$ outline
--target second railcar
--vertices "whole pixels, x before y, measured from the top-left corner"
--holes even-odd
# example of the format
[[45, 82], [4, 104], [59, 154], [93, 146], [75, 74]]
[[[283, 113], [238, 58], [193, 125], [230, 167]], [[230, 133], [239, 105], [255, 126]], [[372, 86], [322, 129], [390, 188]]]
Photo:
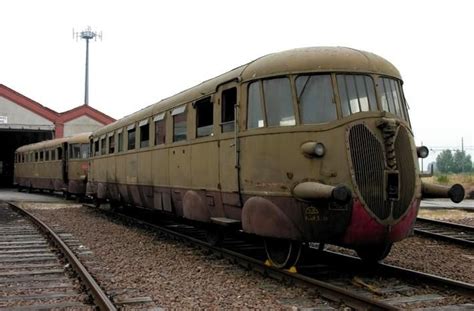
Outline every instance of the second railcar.
[[88, 170], [89, 152], [89, 137], [90, 133], [83, 133], [72, 136], [45, 141], [20, 147], [15, 152], [15, 164], [14, 183], [20, 188], [32, 190], [34, 189], [56, 191], [62, 191], [67, 197], [71, 194], [81, 196], [85, 194]]

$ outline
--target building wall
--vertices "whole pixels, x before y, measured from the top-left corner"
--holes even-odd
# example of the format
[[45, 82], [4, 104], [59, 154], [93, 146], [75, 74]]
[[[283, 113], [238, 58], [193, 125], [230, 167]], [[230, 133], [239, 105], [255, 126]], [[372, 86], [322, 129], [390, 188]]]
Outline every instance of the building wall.
[[39, 115], [1, 96], [0, 97], [0, 128], [24, 129], [41, 130], [51, 130], [55, 128], [54, 123], [47, 119], [42, 117]]
[[84, 115], [64, 123], [64, 137], [69, 136], [80, 133], [89, 132], [91, 132], [99, 128], [104, 126], [105, 125], [87, 116]]

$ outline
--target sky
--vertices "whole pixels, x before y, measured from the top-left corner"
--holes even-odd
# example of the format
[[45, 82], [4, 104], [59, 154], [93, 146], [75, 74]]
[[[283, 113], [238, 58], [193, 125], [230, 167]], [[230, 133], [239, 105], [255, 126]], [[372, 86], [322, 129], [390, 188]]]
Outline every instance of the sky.
[[424, 166], [431, 161], [445, 148], [461, 149], [461, 141], [474, 159], [474, 96], [470, 94], [474, 88], [474, 44], [473, 39], [474, 21], [471, 0], [434, 1], [380, 1], [260, 0], [220, 1], [214, 0], [186, 1], [182, 0], [164, 1], [141, 0], [129, 1], [0, 0], [0, 83], [58, 112], [66, 111], [84, 103], [85, 41], [73, 39], [73, 31], [80, 32], [88, 26], [102, 35], [102, 39], [90, 43], [89, 94], [89, 105], [117, 119], [266, 54], [300, 47], [317, 46], [345, 46], [372, 52], [392, 62], [399, 70], [402, 76], [416, 143], [425, 145], [433, 149]]

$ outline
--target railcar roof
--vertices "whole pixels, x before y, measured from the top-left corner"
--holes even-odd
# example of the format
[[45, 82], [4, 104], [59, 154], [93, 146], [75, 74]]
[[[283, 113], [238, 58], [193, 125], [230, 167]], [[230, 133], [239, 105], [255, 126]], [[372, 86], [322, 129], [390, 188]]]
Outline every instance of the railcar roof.
[[58, 146], [65, 142], [70, 143], [88, 143], [88, 139], [91, 134], [92, 133], [88, 132], [87, 133], [83, 133], [71, 136], [60, 138], [43, 141], [27, 145], [22, 146], [17, 149], [16, 152], [25, 152], [49, 148], [53, 147]]
[[190, 102], [214, 93], [220, 85], [233, 80], [244, 81], [291, 73], [312, 72], [348, 72], [375, 73], [390, 76], [401, 79], [400, 73], [393, 64], [378, 55], [368, 52], [346, 47], [307, 47], [269, 54], [202, 83], [158, 102], [93, 132], [93, 136], [99, 136], [115, 129], [123, 127], [158, 113]]
[[242, 79], [246, 80], [292, 72], [352, 72], [375, 73], [391, 76], [401, 79], [400, 73], [395, 66], [383, 58], [375, 54], [368, 52], [346, 47], [310, 47], [308, 48], [301, 48], [270, 54], [262, 57], [248, 64], [242, 74]]

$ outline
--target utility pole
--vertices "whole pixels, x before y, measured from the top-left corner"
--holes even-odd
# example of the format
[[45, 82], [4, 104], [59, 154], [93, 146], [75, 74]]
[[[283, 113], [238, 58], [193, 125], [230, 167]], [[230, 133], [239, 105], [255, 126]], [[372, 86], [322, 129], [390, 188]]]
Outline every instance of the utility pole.
[[85, 74], [85, 88], [84, 105], [88, 105], [88, 95], [89, 73], [89, 40], [94, 39], [96, 42], [97, 38], [102, 39], [102, 32], [99, 33], [97, 32], [92, 31], [90, 26], [89, 25], [86, 29], [80, 32], [75, 32], [73, 28], [73, 36], [76, 40], [77, 42], [78, 38], [79, 38], [87, 40], [86, 41], [86, 53]]

